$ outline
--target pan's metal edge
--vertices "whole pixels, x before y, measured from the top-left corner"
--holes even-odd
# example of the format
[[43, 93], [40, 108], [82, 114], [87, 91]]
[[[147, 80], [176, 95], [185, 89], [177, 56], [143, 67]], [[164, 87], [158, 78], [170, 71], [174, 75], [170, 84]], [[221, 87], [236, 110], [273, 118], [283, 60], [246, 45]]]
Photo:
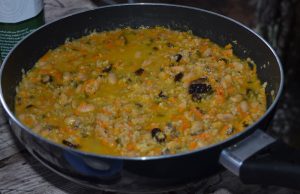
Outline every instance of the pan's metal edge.
[[89, 11], [101, 10], [106, 8], [128, 6], [159, 6], [176, 7], [198, 11], [204, 12], [215, 16], [220, 17], [237, 25], [240, 26], [253, 34], [263, 42], [271, 51], [275, 57], [279, 67], [280, 73], [280, 85], [276, 96], [272, 104], [267, 110], [262, 117], [259, 118], [256, 122], [249, 126], [243, 131], [221, 142], [188, 152], [170, 155], [151, 156], [139, 157], [129, 157], [121, 156], [103, 155], [85, 152], [73, 149], [53, 142], [38, 135], [33, 132], [19, 121], [8, 107], [5, 101], [3, 96], [2, 85], [2, 75], [6, 62], [13, 51], [20, 44], [28, 37], [35, 33], [37, 31], [47, 26], [64, 19], [70, 17], [74, 15], [81, 14], [88, 11], [83, 11], [68, 15], [59, 19], [55, 20], [40, 27], [33, 32], [29, 34], [21, 41], [13, 47], [13, 48], [5, 58], [1, 66], [0, 73], [0, 100], [2, 104], [4, 109], [9, 116], [17, 125], [25, 130], [32, 135], [41, 140], [45, 141], [50, 144], [73, 152], [87, 156], [98, 157], [110, 159], [125, 160], [155, 160], [171, 158], [180, 157], [199, 152], [212, 148], [219, 146], [236, 138], [248, 132], [254, 126], [261, 122], [266, 116], [270, 114], [277, 104], [282, 94], [284, 82], [284, 77], [282, 65], [279, 58], [273, 48], [269, 44], [266, 40], [265, 40], [259, 35], [251, 29], [239, 22], [233, 19], [223, 15], [210, 11], [198, 8], [187, 6], [171, 4], [159, 3], [135, 3], [133, 4], [123, 4], [109, 5], [90, 10]]

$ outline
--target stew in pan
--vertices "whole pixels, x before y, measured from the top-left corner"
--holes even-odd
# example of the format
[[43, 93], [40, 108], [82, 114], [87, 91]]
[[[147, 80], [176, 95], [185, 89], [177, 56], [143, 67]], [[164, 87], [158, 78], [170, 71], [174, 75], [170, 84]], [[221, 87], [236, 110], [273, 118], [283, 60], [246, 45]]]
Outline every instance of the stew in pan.
[[145, 156], [167, 154], [173, 154], [192, 150], [221, 141], [239, 132], [262, 116], [266, 109], [265, 84], [260, 83], [257, 77], [255, 64], [249, 59], [245, 60], [240, 59], [234, 55], [230, 43], [223, 48], [207, 39], [194, 36], [191, 32], [180, 32], [161, 27], [149, 28], [142, 27], [137, 29], [127, 28], [91, 34], [76, 40], [67, 40], [64, 44], [53, 50], [48, 51], [23, 78], [17, 89], [17, 94], [15, 100], [15, 110], [18, 118], [26, 125], [37, 133], [47, 138], [70, 147], [90, 152], [113, 155], [134, 156]]

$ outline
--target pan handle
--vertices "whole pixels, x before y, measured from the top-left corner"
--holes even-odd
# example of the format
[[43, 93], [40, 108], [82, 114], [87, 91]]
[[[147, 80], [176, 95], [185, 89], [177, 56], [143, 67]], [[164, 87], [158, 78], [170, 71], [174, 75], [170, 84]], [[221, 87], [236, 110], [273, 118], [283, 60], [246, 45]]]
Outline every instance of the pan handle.
[[276, 139], [260, 130], [258, 130], [240, 142], [222, 151], [219, 160], [222, 165], [235, 174], [239, 176], [242, 181], [247, 184], [251, 184], [274, 185], [292, 188], [295, 189], [300, 189], [300, 151], [290, 147], [279, 139]]

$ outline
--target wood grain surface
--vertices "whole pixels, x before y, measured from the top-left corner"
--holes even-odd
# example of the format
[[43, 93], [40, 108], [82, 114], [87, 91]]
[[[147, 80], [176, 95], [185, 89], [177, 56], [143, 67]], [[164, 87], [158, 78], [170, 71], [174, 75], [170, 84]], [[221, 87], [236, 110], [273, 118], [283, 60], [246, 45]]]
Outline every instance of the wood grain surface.
[[[55, 193], [62, 194], [71, 193], [80, 194], [97, 193], [101, 194], [110, 192], [99, 191], [88, 189], [67, 180], [52, 172], [42, 165], [27, 152], [24, 147], [20, 144], [11, 131], [2, 107], [0, 105], [0, 194], [9, 193], [50, 193]], [[296, 193], [298, 192], [283, 188], [270, 186], [266, 187], [254, 185], [245, 185], [234, 175], [227, 171], [222, 172], [205, 180], [204, 180], [186, 185], [186, 187], [180, 190], [172, 192], [173, 194], [206, 193], [222, 194], [239, 193], [259, 193], [263, 194], [267, 193], [278, 194]], [[45, 0], [45, 16], [46, 22], [49, 22], [69, 14], [95, 8], [96, 4], [88, 0]]]

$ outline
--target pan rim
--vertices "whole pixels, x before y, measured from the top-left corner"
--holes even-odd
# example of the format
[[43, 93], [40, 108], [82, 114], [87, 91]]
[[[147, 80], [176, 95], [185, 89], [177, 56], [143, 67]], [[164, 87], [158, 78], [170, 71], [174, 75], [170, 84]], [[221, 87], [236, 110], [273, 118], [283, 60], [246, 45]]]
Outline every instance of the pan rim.
[[[16, 123], [21, 129], [26, 131], [39, 140], [44, 141], [51, 145], [67, 151], [82, 155], [89, 157], [96, 157], [108, 159], [119, 160], [137, 161], [152, 160], [159, 160], [163, 159], [183, 157], [188, 155], [197, 153], [208, 150], [229, 142], [239, 137], [244, 135], [250, 131], [255, 131], [254, 127], [263, 121], [270, 114], [277, 104], [282, 94], [284, 82], [284, 77], [282, 65], [279, 58], [274, 50], [266, 40], [265, 40], [258, 34], [248, 27], [241, 23], [231, 18], [218, 13], [203, 9], [194, 7], [174, 4], [160, 3], [126, 3], [124, 4], [120, 4], [110, 5], [99, 7], [95, 9], [88, 10], [82, 11], [67, 15], [61, 18], [52, 21], [38, 28], [34, 31], [28, 34], [23, 40], [18, 43], [11, 49], [9, 53], [5, 58], [2, 63], [0, 71], [0, 100], [3, 107], [6, 112], [9, 116], [9, 119]], [[174, 154], [165, 155], [149, 156], [139, 156], [135, 157], [123, 156], [119, 156], [99, 154], [77, 150], [54, 142], [39, 135], [35, 133], [29, 128], [22, 124], [16, 117], [14, 113], [10, 109], [6, 103], [3, 95], [2, 84], [2, 80], [3, 70], [5, 66], [8, 59], [13, 52], [20, 44], [37, 31], [47, 26], [70, 17], [92, 11], [96, 11], [109, 8], [118, 7], [123, 7], [127, 6], [153, 6], [174, 7], [191, 10], [203, 12], [223, 19], [236, 25], [246, 30], [255, 36], [261, 41], [268, 47], [275, 58], [280, 72], [280, 84], [275, 98], [272, 103], [267, 109], [265, 113], [257, 120], [251, 125], [247, 127], [242, 131], [222, 141], [203, 147], [196, 149], [191, 151]]]

